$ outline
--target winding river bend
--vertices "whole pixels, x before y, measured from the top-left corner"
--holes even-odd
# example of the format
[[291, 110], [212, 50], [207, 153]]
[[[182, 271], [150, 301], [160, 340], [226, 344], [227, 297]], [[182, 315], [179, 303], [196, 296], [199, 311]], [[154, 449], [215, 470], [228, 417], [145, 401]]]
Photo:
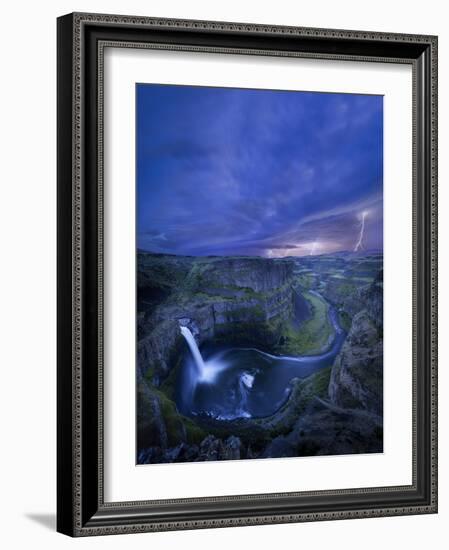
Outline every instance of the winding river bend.
[[259, 418], [269, 416], [278, 410], [288, 397], [290, 390], [290, 384], [293, 378], [304, 378], [332, 364], [346, 337], [346, 333], [339, 324], [337, 311], [330, 305], [328, 312], [329, 319], [334, 329], [335, 336], [329, 348], [323, 354], [306, 356], [275, 356], [254, 348], [207, 348], [201, 353], [192, 334], [188, 328], [183, 326], [179, 328], [188, 345], [189, 351], [185, 356], [177, 386], [176, 401], [178, 409], [187, 416], [204, 415], [220, 420], [231, 420], [239, 418]]

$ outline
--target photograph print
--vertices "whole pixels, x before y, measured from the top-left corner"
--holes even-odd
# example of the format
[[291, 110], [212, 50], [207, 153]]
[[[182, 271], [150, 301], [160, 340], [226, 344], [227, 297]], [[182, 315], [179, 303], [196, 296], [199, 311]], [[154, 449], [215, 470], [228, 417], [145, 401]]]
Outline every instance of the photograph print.
[[383, 96], [375, 95], [187, 86], [140, 83], [136, 85], [136, 206], [137, 210], [136, 291], [136, 464], [148, 464], [357, 454], [383, 452]]

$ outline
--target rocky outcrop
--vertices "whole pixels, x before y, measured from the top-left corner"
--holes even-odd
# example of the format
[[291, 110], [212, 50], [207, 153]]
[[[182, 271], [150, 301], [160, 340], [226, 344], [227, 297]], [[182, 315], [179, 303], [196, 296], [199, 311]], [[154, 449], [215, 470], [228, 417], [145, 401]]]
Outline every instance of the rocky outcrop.
[[212, 435], [208, 435], [199, 445], [190, 445], [184, 442], [170, 448], [151, 447], [141, 450], [138, 457], [139, 464], [180, 462], [230, 460], [236, 460], [244, 457], [242, 455], [247, 455], [239, 438], [235, 436], [230, 436], [225, 439], [218, 438]]
[[293, 428], [288, 434], [275, 437], [262, 453], [260, 458], [349, 454], [369, 452], [382, 452], [382, 426], [377, 418], [363, 411], [339, 410], [330, 408], [323, 402], [314, 401], [296, 423]]
[[359, 312], [364, 307], [364, 303], [360, 293], [360, 289], [349, 281], [344, 279], [331, 279], [326, 282], [324, 287], [321, 291], [322, 295], [331, 303], [340, 309], [352, 316]]
[[378, 329], [379, 328], [383, 327], [383, 270], [381, 270], [372, 284], [360, 290], [360, 298], [365, 307], [370, 318]]
[[149, 334], [138, 341], [137, 348], [137, 367], [140, 375], [150, 380], [155, 386], [159, 386], [162, 379], [167, 376], [177, 352], [183, 344], [177, 321], [173, 319], [166, 319], [154, 328]]
[[382, 326], [382, 288], [381, 283], [378, 279], [361, 293], [365, 308], [354, 316], [349, 333], [340, 353], [332, 369], [329, 386], [329, 398], [332, 403], [343, 408], [362, 409], [378, 415], [382, 415], [383, 401], [383, 349]]
[[203, 292], [220, 293], [227, 289], [232, 291], [245, 289], [258, 293], [270, 292], [279, 288], [291, 280], [294, 268], [294, 263], [287, 260], [273, 260], [255, 257], [247, 258], [226, 258], [205, 262], [198, 261], [195, 265], [195, 269], [189, 276], [192, 282]]
[[204, 461], [219, 460], [229, 460], [240, 459], [241, 457], [242, 444], [239, 438], [234, 436], [230, 436], [224, 441], [213, 436], [214, 435], [208, 435], [202, 442], [199, 448], [198, 460]]
[[138, 385], [137, 408], [137, 417], [139, 429], [138, 432], [138, 448], [142, 448], [148, 445], [149, 442], [161, 448], [166, 448], [168, 445], [168, 437], [167, 430], [162, 411], [161, 402], [157, 395], [151, 391], [145, 383], [141, 381]]
[[373, 321], [379, 325], [382, 323], [383, 305], [383, 295], [382, 291], [383, 277], [383, 272], [381, 269], [372, 283], [367, 285], [357, 286], [349, 279], [344, 279], [332, 278], [327, 281], [324, 287], [321, 291], [322, 295], [330, 302], [350, 315], [353, 316], [363, 309], [367, 309]]

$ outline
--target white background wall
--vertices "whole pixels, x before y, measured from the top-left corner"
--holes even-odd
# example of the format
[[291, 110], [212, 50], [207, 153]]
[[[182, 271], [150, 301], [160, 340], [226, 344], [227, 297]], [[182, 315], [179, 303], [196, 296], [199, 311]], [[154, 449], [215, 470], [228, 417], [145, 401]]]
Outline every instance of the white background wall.
[[443, 549], [447, 543], [449, 512], [449, 442], [447, 425], [449, 409], [445, 394], [449, 387], [445, 347], [448, 328], [447, 317], [440, 315], [440, 515], [374, 519], [139, 535], [73, 540], [55, 533], [55, 347], [56, 318], [55, 283], [56, 195], [55, 191], [56, 139], [56, 16], [73, 11], [85, 11], [158, 16], [418, 33], [439, 34], [440, 43], [440, 311], [445, 312], [448, 305], [448, 292], [443, 282], [449, 280], [448, 248], [445, 239], [449, 229], [448, 162], [448, 151], [449, 35], [444, 1], [368, 2], [357, 0], [316, 0], [312, 2], [229, 0], [214, 2], [203, 0], [141, 0], [75, 1], [62, 0], [57, 2], [9, 2], [2, 7], [0, 86], [1, 169], [0, 231], [2, 259], [0, 271], [1, 394], [0, 513], [2, 546], [6, 548], [44, 547], [49, 548], [120, 548], [170, 548], [179, 545], [183, 548], [279, 548], [283, 546], [364, 550], [395, 547], [414, 549], [430, 546]]

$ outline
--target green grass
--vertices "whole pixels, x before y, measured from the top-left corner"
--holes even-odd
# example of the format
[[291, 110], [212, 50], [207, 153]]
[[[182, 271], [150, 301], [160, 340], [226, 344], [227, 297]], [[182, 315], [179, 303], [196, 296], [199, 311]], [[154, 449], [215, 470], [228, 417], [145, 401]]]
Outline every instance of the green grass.
[[138, 259], [138, 272], [144, 286], [150, 283], [151, 286], [165, 288], [176, 288], [185, 278], [190, 268], [190, 262], [179, 260], [175, 258], [159, 257], [146, 254], [139, 254]]
[[346, 279], [345, 275], [340, 272], [341, 273], [335, 273], [331, 275], [331, 278], [334, 279], [338, 279], [343, 280], [341, 279]]
[[182, 439], [182, 435], [185, 428], [187, 443], [192, 444], [199, 444], [208, 434], [198, 426], [190, 419], [179, 413], [175, 404], [163, 391], [153, 389], [159, 398], [163, 419], [166, 427], [169, 446], [177, 445]]
[[331, 372], [332, 367], [329, 366], [317, 372], [302, 380], [296, 380], [293, 386], [292, 392], [289, 399], [280, 410], [271, 417], [262, 420], [271, 437], [275, 437], [278, 435], [284, 435], [290, 432], [294, 424], [305, 410], [307, 406], [316, 396], [324, 399], [328, 399], [328, 389]]
[[303, 295], [310, 303], [312, 314], [310, 319], [304, 322], [297, 330], [290, 325], [286, 325], [284, 333], [284, 342], [282, 346], [282, 352], [294, 355], [315, 354], [320, 352], [325, 348], [334, 332], [328, 318], [328, 312], [329, 306], [323, 299], [309, 292], [304, 292]]
[[342, 282], [332, 279], [335, 285], [334, 289], [339, 298], [341, 303], [347, 297], [353, 295], [356, 291], [356, 286], [350, 279], [346, 278]]
[[342, 328], [348, 333], [351, 327], [352, 319], [350, 315], [347, 312], [343, 311], [339, 311], [338, 316], [339, 314], [339, 323]]
[[154, 378], [155, 369], [154, 365], [152, 366], [150, 366], [145, 373], [144, 377], [149, 384], [152, 384], [153, 376]]
[[181, 367], [181, 359], [178, 359], [166, 378], [165, 378], [160, 387], [160, 389], [168, 399], [175, 400], [175, 387], [176, 383]]
[[301, 273], [297, 275], [296, 280], [297, 278], [297, 283], [302, 287], [306, 289], [311, 289], [314, 284], [316, 280], [316, 275], [310, 271], [306, 273]]
[[374, 275], [373, 277], [365, 276], [353, 276], [352, 279], [353, 281], [358, 282], [369, 283], [373, 282], [374, 278]]
[[319, 371], [313, 375], [308, 378], [309, 382], [310, 392], [314, 395], [322, 398], [326, 398], [328, 394], [328, 390], [330, 377], [331, 373], [331, 367], [329, 366]]

